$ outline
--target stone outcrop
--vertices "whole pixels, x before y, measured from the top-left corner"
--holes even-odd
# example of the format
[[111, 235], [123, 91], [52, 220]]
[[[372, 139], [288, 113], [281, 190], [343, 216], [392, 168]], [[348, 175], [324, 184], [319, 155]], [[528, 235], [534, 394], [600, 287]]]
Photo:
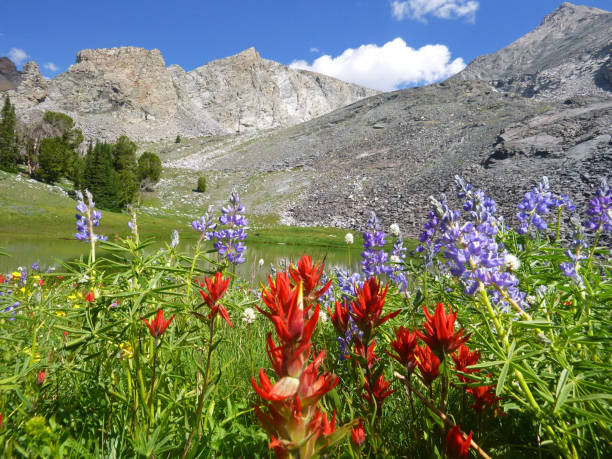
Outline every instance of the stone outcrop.
[[598, 95], [607, 95], [612, 89], [610, 67], [612, 63], [612, 13], [601, 9], [575, 5], [565, 2], [545, 18], [538, 27], [504, 48], [492, 54], [478, 57], [453, 79], [488, 80], [498, 90], [516, 92], [523, 96], [544, 99], [562, 100], [571, 96]]
[[250, 48], [237, 55], [214, 61], [189, 72], [184, 72], [179, 66], [171, 66], [170, 70], [180, 99], [186, 104], [190, 101], [196, 110], [206, 111], [213, 119], [230, 132], [254, 131], [291, 125], [317, 117], [362, 98], [373, 95], [378, 92], [322, 75], [290, 68], [270, 60], [262, 59], [254, 48]]
[[0, 57], [0, 91], [6, 91], [4, 90], [15, 89], [19, 85], [20, 81], [20, 73], [17, 69], [14, 63], [7, 57]]
[[212, 62], [187, 73], [175, 65], [167, 68], [160, 51], [131, 47], [79, 51], [75, 63], [65, 72], [48, 81], [41, 77], [35, 62], [26, 63], [21, 74], [11, 72], [11, 62], [4, 62], [5, 71], [1, 75], [11, 75], [5, 86], [15, 103], [18, 114], [27, 120], [33, 112], [52, 110], [64, 112], [72, 116], [87, 137], [109, 139], [125, 134], [136, 140], [155, 140], [179, 135], [188, 136], [214, 135], [258, 130], [287, 126], [311, 119], [378, 92], [314, 73], [291, 69], [276, 62], [262, 59], [253, 48], [234, 56]]

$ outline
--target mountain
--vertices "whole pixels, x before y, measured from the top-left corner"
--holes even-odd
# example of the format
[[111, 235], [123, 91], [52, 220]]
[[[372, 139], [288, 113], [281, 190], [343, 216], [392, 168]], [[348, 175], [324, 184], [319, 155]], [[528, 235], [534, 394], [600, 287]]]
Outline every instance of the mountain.
[[600, 9], [583, 6], [577, 6], [566, 2], [546, 17], [537, 28], [496, 53], [478, 57], [453, 78], [461, 79], [489, 81], [496, 89], [515, 92], [527, 97], [534, 97], [542, 99], [556, 99], [565, 98], [575, 95], [605, 95], [609, 94], [612, 77], [610, 58], [612, 51], [612, 13]]
[[612, 98], [610, 72], [612, 61], [609, 50], [612, 43], [612, 13], [565, 3], [547, 17], [537, 29], [495, 54], [478, 58], [459, 75], [439, 84], [376, 95], [302, 124], [260, 135], [244, 144], [237, 143], [214, 151], [204, 150], [165, 163], [176, 170], [223, 170], [245, 194], [264, 196], [259, 187], [265, 186], [275, 205], [253, 204], [258, 212], [265, 213], [280, 209], [286, 223], [363, 228], [372, 209], [386, 226], [397, 221], [409, 237], [418, 235], [429, 209], [428, 196], [445, 192], [455, 206], [454, 177], [458, 173], [496, 198], [504, 216], [513, 217], [523, 193], [533, 187], [544, 174], [548, 176], [555, 191], [568, 193], [576, 202], [584, 204], [597, 187], [599, 177], [609, 175], [612, 170]]
[[65, 72], [48, 81], [41, 76], [37, 64], [28, 62], [20, 74], [15, 74], [13, 64], [5, 58], [0, 63], [0, 79], [15, 105], [18, 115], [26, 121], [42, 111], [49, 110], [61, 111], [71, 115], [87, 137], [113, 139], [123, 134], [137, 140], [153, 140], [181, 135], [188, 136], [217, 135], [238, 132], [249, 132], [292, 125], [308, 120], [378, 92], [311, 72], [288, 68], [276, 62], [264, 59], [252, 48], [237, 55], [215, 61], [187, 73], [176, 65], [167, 67], [160, 51], [131, 47], [79, 51], [75, 64]]

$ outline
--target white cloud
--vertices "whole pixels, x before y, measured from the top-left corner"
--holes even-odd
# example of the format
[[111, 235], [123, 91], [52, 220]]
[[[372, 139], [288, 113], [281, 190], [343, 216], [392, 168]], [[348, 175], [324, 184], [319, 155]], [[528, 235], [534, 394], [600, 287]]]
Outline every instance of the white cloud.
[[438, 44], [424, 46], [418, 49], [410, 48], [402, 38], [397, 38], [381, 46], [371, 44], [363, 45], [356, 49], [349, 48], [340, 55], [336, 57], [325, 55], [316, 59], [310, 64], [303, 60], [297, 60], [291, 63], [289, 67], [313, 71], [334, 77], [339, 79], [382, 91], [388, 91], [412, 85], [432, 83], [446, 78], [462, 70], [465, 66], [463, 59], [457, 58], [451, 61], [451, 53], [446, 46]]
[[20, 65], [29, 57], [27, 53], [23, 50], [18, 48], [11, 48], [11, 49], [8, 54], [8, 56], [16, 65]]
[[44, 68], [50, 71], [55, 73], [56, 72], [59, 70], [59, 67], [52, 62], [48, 62], [43, 65]]
[[479, 6], [479, 2], [474, 0], [408, 0], [406, 1], [394, 1], [391, 3], [392, 15], [398, 20], [409, 18], [418, 20], [422, 22], [426, 22], [425, 16], [430, 15], [444, 19], [455, 19], [460, 17], [464, 17], [469, 21], [474, 21], [476, 12]]
[[312, 53], [317, 53], [321, 51], [319, 49], [315, 47], [312, 47], [308, 50]]

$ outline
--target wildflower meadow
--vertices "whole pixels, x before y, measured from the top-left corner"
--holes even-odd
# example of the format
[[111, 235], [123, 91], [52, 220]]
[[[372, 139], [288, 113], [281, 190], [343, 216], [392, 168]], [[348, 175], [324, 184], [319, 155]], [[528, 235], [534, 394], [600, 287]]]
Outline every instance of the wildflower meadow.
[[[457, 197], [464, 203], [461, 209], [452, 208], [445, 196], [431, 197], [431, 210], [414, 253], [408, 252], [399, 224], [384, 229], [373, 211], [363, 235], [361, 270], [329, 269], [323, 260], [313, 260], [307, 253], [285, 266], [272, 266], [267, 281], [258, 287], [234, 274], [248, 251], [249, 220], [236, 192], [218, 214], [211, 208], [191, 225], [198, 238], [194, 251], [184, 253], [178, 232], [174, 232], [161, 250], [152, 249], [153, 240], [139, 232], [137, 214], [132, 214], [129, 237], [111, 243], [104, 236], [104, 217], [87, 191], [77, 194], [75, 238], [89, 245], [89, 257], [44, 272], [37, 264], [0, 274], [0, 442], [3, 457], [258, 457], [301, 458], [320, 457], [529, 458], [534, 457], [603, 458], [612, 456], [612, 250], [612, 192], [604, 179], [586, 209], [577, 209], [568, 197], [558, 193], [545, 177], [517, 203], [514, 228], [499, 214], [495, 201], [457, 176]], [[346, 234], [347, 247], [356, 243], [352, 233]]]

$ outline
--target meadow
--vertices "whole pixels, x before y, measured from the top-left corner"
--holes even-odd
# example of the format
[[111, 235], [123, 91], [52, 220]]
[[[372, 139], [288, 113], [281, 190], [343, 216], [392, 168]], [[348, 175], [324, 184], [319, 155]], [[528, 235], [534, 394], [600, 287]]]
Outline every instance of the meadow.
[[[87, 255], [47, 271], [36, 265], [1, 273], [0, 284], [0, 438], [5, 457], [451, 457], [609, 457], [612, 451], [611, 373], [612, 298], [610, 235], [612, 231], [612, 192], [604, 181], [586, 209], [576, 209], [567, 197], [554, 192], [545, 177], [517, 206], [518, 228], [510, 228], [498, 213], [494, 200], [457, 178], [457, 193], [464, 203], [461, 210], [450, 208], [444, 197], [431, 200], [431, 212], [416, 247], [403, 239], [400, 226], [382, 228], [373, 212], [363, 236], [324, 229], [254, 230], [238, 195], [234, 191], [220, 212], [209, 212], [192, 222], [192, 242], [168, 229], [149, 231], [150, 215], [110, 216], [98, 211], [87, 195], [77, 195], [76, 218], [63, 236], [80, 240]], [[258, 232], [260, 238], [289, 244], [306, 234], [314, 246], [332, 240], [346, 255], [349, 268], [360, 257], [359, 269], [329, 269], [323, 259], [294, 254], [269, 269], [269, 278], [259, 286], [249, 275], [236, 274]], [[129, 233], [107, 231], [119, 217]], [[31, 229], [45, 215], [23, 217]], [[560, 230], [569, 223], [569, 234]]]

